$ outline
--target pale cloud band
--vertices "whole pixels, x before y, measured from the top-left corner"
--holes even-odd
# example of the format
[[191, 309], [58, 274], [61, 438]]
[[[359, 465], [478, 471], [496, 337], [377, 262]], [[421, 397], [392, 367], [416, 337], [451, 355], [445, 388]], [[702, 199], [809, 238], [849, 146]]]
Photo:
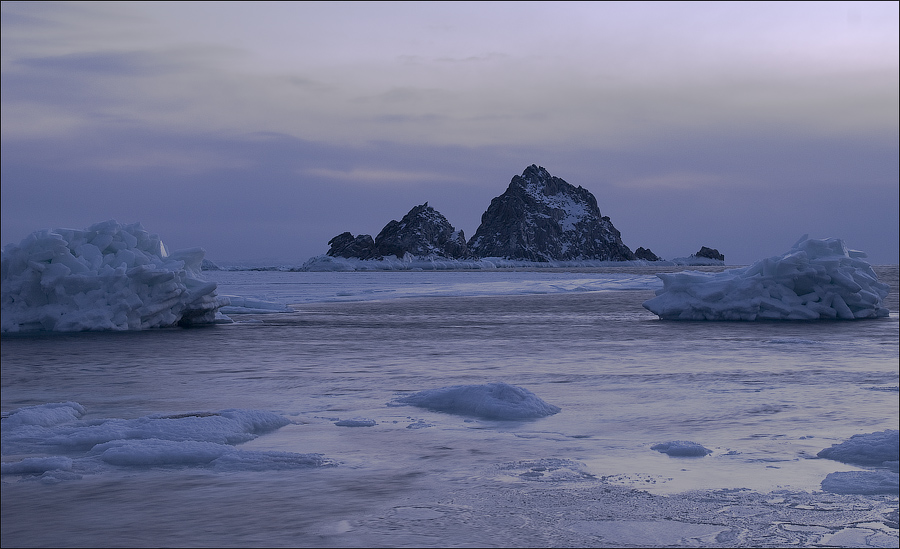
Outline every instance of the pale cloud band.
[[[590, 188], [633, 248], [642, 245], [669, 257], [697, 251], [674, 247], [698, 240], [714, 226], [723, 243], [701, 243], [744, 251], [747, 262], [788, 245], [801, 234], [841, 237], [861, 249], [870, 238], [892, 257], [897, 257], [897, 198], [900, 83], [898, 2], [748, 2], [744, 3], [616, 2], [197, 2], [75, 3], [2, 2], [2, 217], [4, 244], [43, 226], [87, 225], [113, 217], [154, 228], [154, 218], [177, 234], [208, 235], [211, 241], [187, 242], [224, 254], [274, 254], [289, 245], [300, 260], [321, 251], [328, 239], [341, 231], [372, 232], [426, 200], [471, 235], [486, 205], [526, 166], [536, 162], [569, 182]], [[767, 232], [771, 245], [750, 240], [746, 227]], [[255, 241], [219, 238], [232, 229], [243, 234], [259, 233]], [[168, 193], [147, 193], [147, 186], [163, 187]]]

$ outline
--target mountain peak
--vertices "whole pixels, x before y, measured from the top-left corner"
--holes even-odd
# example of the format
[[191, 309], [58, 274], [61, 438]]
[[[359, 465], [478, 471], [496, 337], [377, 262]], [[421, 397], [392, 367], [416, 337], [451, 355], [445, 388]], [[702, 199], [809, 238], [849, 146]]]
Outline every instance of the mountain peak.
[[632, 260], [635, 256], [622, 241], [621, 236], [609, 220], [601, 215], [596, 199], [590, 192], [580, 186], [576, 187], [557, 177], [551, 175], [545, 168], [533, 164], [524, 170], [521, 176], [514, 176], [505, 192], [494, 199], [482, 217], [482, 223], [468, 244], [470, 251], [480, 257], [499, 257], [537, 261], [592, 259], [597, 260]]
[[464, 258], [467, 254], [465, 236], [461, 230], [456, 230], [444, 216], [426, 203], [413, 207], [400, 221], [391, 220], [373, 240], [368, 234], [355, 237], [350, 233], [344, 233], [329, 241], [331, 248], [327, 255], [339, 257], [357, 257], [363, 259], [383, 257], [392, 255], [401, 258], [408, 253], [414, 256], [425, 257], [435, 256], [456, 259]]

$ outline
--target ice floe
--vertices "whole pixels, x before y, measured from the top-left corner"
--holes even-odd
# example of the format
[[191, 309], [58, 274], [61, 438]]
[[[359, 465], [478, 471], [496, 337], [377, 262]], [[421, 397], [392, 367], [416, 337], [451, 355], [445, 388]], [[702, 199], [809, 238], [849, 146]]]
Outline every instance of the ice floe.
[[900, 458], [900, 430], [886, 430], [884, 431], [853, 435], [848, 439], [818, 452], [817, 457], [865, 467], [879, 467], [879, 469], [862, 471], [842, 471], [831, 473], [823, 480], [821, 486], [824, 491], [842, 494], [861, 494], [866, 495], [898, 493], [898, 465]]
[[670, 441], [653, 445], [650, 449], [675, 457], [703, 457], [713, 452], [698, 443], [690, 441]]
[[215, 282], [205, 281], [200, 274], [204, 250], [196, 248], [169, 253], [158, 235], [147, 232], [139, 223], [123, 225], [111, 220], [93, 225], [84, 230], [66, 229], [45, 229], [34, 232], [17, 244], [6, 245], [2, 251], [2, 321], [1, 332], [49, 331], [66, 332], [101, 330], [125, 331], [216, 322], [218, 309], [229, 301], [217, 295]]
[[748, 267], [715, 273], [691, 271], [658, 274], [664, 287], [656, 292], [656, 297], [646, 301], [643, 306], [663, 319], [678, 320], [781, 320], [854, 319], [887, 317], [890, 311], [882, 304], [889, 291], [889, 285], [880, 282], [869, 264], [863, 260], [865, 253], [847, 249], [840, 239], [815, 240], [804, 236], [784, 255], [761, 260]]
[[884, 462], [897, 462], [900, 458], [900, 430], [886, 430], [884, 431], [854, 435], [845, 441], [820, 451], [816, 456], [855, 465], [870, 466], [888, 466]]
[[344, 420], [340, 420], [333, 423], [337, 426], [348, 427], [371, 427], [376, 425], [378, 423], [374, 420], [368, 419], [348, 419]]
[[542, 400], [526, 389], [500, 382], [480, 385], [459, 385], [421, 391], [395, 400], [394, 404], [414, 406], [447, 413], [474, 416], [487, 419], [516, 420], [546, 417], [558, 413], [561, 409]]
[[228, 300], [228, 304], [219, 308], [219, 312], [225, 315], [246, 314], [290, 313], [296, 311], [285, 304], [273, 301], [264, 300], [248, 297], [228, 295], [222, 295]]
[[900, 476], [895, 472], [878, 470], [876, 471], [845, 471], [830, 473], [821, 483], [822, 491], [841, 494], [856, 494], [867, 495], [890, 494], [897, 495], [900, 488]]
[[283, 416], [263, 410], [226, 410], [215, 412], [195, 412], [173, 415], [154, 415], [131, 419], [114, 418], [86, 421], [84, 408], [76, 402], [62, 402], [27, 407], [14, 410], [2, 419], [2, 447], [5, 458], [17, 455], [28, 456], [16, 461], [4, 461], [0, 470], [4, 474], [31, 475], [45, 481], [57, 481], [83, 474], [100, 472], [106, 467], [204, 466], [217, 469], [250, 471], [332, 465], [331, 461], [318, 454], [240, 450], [234, 447], [291, 423]]

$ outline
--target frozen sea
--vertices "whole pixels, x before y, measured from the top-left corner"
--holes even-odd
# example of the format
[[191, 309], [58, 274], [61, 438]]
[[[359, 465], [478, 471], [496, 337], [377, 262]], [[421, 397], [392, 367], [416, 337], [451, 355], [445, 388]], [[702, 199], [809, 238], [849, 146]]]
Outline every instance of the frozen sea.
[[[879, 279], [891, 286], [888, 318], [854, 321], [700, 322], [662, 321], [641, 306], [662, 284], [651, 267], [399, 272], [212, 271], [203, 274], [219, 283], [219, 293], [285, 304], [291, 312], [230, 314], [235, 323], [199, 328], [134, 332], [2, 335], [3, 462], [43, 463], [32, 471], [9, 470], [2, 477], [2, 546], [483, 547], [812, 546], [897, 547], [898, 494], [838, 494], [822, 491], [828, 474], [868, 469], [816, 457], [817, 452], [856, 435], [898, 428], [898, 266], [875, 266]], [[396, 405], [396, 399], [425, 389], [496, 382], [522, 387], [562, 411], [536, 420], [498, 420]], [[197, 458], [207, 451], [222, 453], [203, 421], [229, 416], [228, 410], [265, 411], [286, 421], [225, 442], [228, 460]], [[59, 410], [83, 409], [83, 416], [24, 436], [6, 426], [10, 412], [31, 406], [45, 419], [51, 403], [73, 403]], [[650, 448], [669, 441], [693, 441], [712, 451], [704, 457], [673, 457]], [[87, 442], [115, 431], [120, 459], [99, 460]]]

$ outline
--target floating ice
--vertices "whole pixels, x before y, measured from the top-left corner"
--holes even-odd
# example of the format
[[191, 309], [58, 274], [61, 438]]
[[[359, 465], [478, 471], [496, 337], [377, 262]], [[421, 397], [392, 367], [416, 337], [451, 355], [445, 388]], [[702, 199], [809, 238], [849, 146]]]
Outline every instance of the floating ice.
[[712, 451], [695, 442], [689, 441], [672, 441], [653, 445], [650, 448], [674, 457], [701, 457], [711, 453]]
[[405, 404], [442, 412], [482, 417], [487, 419], [514, 420], [545, 417], [558, 413], [560, 408], [545, 402], [526, 389], [498, 382], [481, 385], [459, 385], [421, 391], [395, 400], [396, 404]]
[[226, 295], [221, 297], [228, 299], [229, 303], [218, 310], [224, 315], [244, 314], [262, 314], [275, 313], [296, 312], [292, 308], [282, 303], [246, 297]]
[[554, 458], [543, 458], [537, 460], [519, 461], [499, 466], [500, 470], [507, 474], [524, 480], [533, 481], [558, 483], [563, 482], [591, 481], [598, 480], [596, 476], [586, 471], [586, 467], [582, 463], [566, 459]]
[[840, 494], [860, 494], [867, 495], [892, 494], [896, 496], [900, 487], [900, 475], [894, 472], [879, 470], [877, 471], [847, 471], [830, 473], [821, 483], [823, 491]]
[[158, 235], [149, 233], [139, 224], [121, 225], [112, 220], [82, 230], [66, 229], [45, 229], [33, 232], [18, 245], [9, 244], [2, 250], [2, 332], [45, 331], [69, 332], [95, 330], [139, 330], [169, 326], [211, 323], [216, 321], [218, 308], [228, 304], [228, 299], [217, 296], [216, 283], [203, 280], [200, 274], [204, 251], [198, 247], [169, 254]]
[[3, 462], [0, 466], [0, 474], [40, 474], [49, 471], [59, 470], [64, 471], [71, 470], [73, 463], [73, 459], [61, 456], [54, 456], [52, 457], [32, 457], [26, 458], [18, 462]]
[[401, 258], [392, 255], [377, 259], [366, 259], [334, 257], [322, 254], [311, 258], [298, 268], [285, 267], [284, 269], [312, 272], [381, 271], [435, 271], [458, 270], [513, 270], [519, 268], [582, 268], [640, 266], [652, 266], [656, 267], [682, 265], [694, 266], [711, 265], [723, 265], [724, 262], [702, 258], [679, 258], [669, 261], [662, 260], [654, 262], [643, 260], [621, 261], [591, 260], [527, 261], [495, 257], [461, 260], [438, 257], [418, 257], [407, 253]]
[[376, 421], [369, 419], [348, 419], [346, 420], [341, 420], [334, 423], [336, 426], [353, 427], [370, 427], [376, 425]]
[[230, 470], [262, 470], [331, 465], [330, 461], [317, 454], [303, 454], [283, 452], [242, 451], [233, 447], [291, 423], [282, 416], [262, 410], [230, 410], [169, 415], [156, 415], [127, 420], [114, 418], [89, 421], [82, 420], [85, 410], [78, 403], [66, 402], [27, 407], [12, 411], [2, 422], [2, 448], [5, 455], [32, 454], [18, 462], [3, 462], [1, 474], [48, 475], [57, 479], [59, 470], [78, 474], [97, 471], [104, 466], [206, 466]]
[[872, 466], [888, 466], [884, 462], [896, 462], [900, 457], [900, 430], [886, 430], [879, 432], [853, 435], [850, 439], [820, 451], [816, 456], [855, 465]]
[[761, 260], [748, 267], [716, 273], [690, 271], [658, 274], [663, 284], [656, 297], [644, 302], [643, 306], [663, 319], [680, 320], [799, 320], [876, 318], [889, 316], [889, 310], [881, 305], [889, 290], [889, 285], [880, 282], [869, 264], [862, 260], [864, 253], [848, 250], [840, 239], [813, 240], [804, 235], [785, 255]]
[[41, 448], [51, 448], [71, 450], [89, 449], [99, 444], [117, 440], [153, 439], [177, 441], [199, 441], [220, 444], [236, 444], [249, 441], [262, 434], [273, 431], [290, 423], [284, 416], [260, 410], [227, 410], [216, 412], [202, 412], [181, 414], [172, 416], [155, 415], [132, 419], [121, 419], [113, 418], [83, 422], [84, 408], [76, 402], [46, 404], [22, 408], [12, 411], [2, 422], [2, 443], [4, 452], [25, 453]]

